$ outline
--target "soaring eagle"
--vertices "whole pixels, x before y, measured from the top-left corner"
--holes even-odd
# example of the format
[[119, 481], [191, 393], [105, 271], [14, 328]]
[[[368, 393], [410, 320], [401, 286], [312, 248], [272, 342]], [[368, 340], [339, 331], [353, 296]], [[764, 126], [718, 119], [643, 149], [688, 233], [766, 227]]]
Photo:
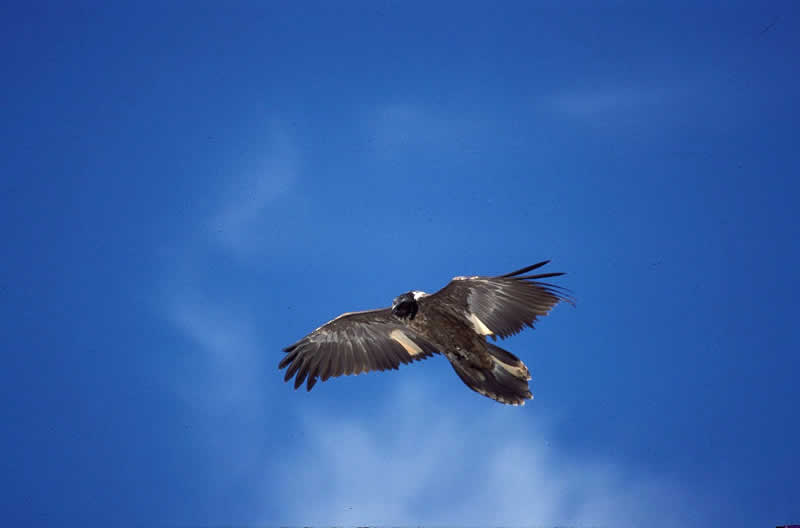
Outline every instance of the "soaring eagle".
[[318, 328], [297, 342], [284, 349], [287, 354], [278, 365], [279, 370], [287, 367], [285, 382], [295, 376], [295, 390], [307, 379], [307, 391], [311, 390], [318, 380], [376, 370], [397, 369], [400, 364], [428, 358], [437, 353], [445, 354], [460, 378], [470, 389], [504, 404], [519, 405], [532, 398], [528, 383], [531, 377], [525, 364], [513, 354], [487, 341], [485, 336], [505, 338], [519, 333], [526, 325], [532, 328], [538, 317], [546, 315], [560, 301], [573, 302], [566, 289], [537, 280], [564, 275], [560, 273], [527, 274], [549, 262], [544, 261], [510, 273], [494, 277], [456, 277], [444, 288], [433, 294], [412, 290], [395, 298], [390, 308], [345, 313]]

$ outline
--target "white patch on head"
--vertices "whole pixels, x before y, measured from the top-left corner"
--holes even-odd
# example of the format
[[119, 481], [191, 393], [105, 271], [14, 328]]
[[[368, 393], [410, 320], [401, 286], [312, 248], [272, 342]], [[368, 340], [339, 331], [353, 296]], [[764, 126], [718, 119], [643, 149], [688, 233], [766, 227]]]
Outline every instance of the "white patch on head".
[[390, 338], [398, 343], [404, 347], [404, 348], [412, 357], [423, 353], [422, 349], [400, 330], [395, 328], [390, 334]]
[[470, 313], [468, 319], [472, 324], [474, 329], [478, 334], [483, 335], [491, 335], [495, 333], [489, 329], [474, 313]]
[[419, 299], [428, 295], [427, 293], [423, 291], [419, 291], [415, 290], [416, 291], [412, 291], [413, 297], [415, 301]]

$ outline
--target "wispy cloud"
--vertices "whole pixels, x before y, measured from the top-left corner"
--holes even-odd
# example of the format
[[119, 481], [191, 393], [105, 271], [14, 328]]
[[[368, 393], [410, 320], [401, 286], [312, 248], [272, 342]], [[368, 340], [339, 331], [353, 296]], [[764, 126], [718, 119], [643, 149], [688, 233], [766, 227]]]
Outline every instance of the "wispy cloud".
[[[222, 249], [227, 255], [236, 257], [256, 252], [263, 242], [260, 227], [270, 219], [277, 202], [286, 198], [296, 179], [298, 156], [293, 144], [279, 126], [274, 125], [268, 140], [253, 158], [238, 163], [245, 167], [240, 174], [235, 174], [228, 180], [229, 190], [222, 196], [217, 210], [207, 218], [198, 219], [196, 236], [186, 236], [186, 246], [173, 249], [166, 255], [162, 291], [158, 297], [160, 314], [193, 343], [195, 352], [193, 367], [206, 374], [209, 379], [199, 380], [199, 389], [180, 376], [176, 379], [185, 395], [194, 391], [201, 393], [202, 404], [220, 407], [240, 405], [256, 391], [255, 373], [260, 371], [262, 356], [248, 317], [236, 310], [236, 300], [225, 297], [224, 288], [213, 294], [208, 291], [209, 284], [201, 279], [204, 266], [211, 262], [211, 250]], [[215, 282], [225, 276], [215, 267]]]
[[235, 174], [231, 179], [231, 185], [217, 213], [211, 218], [208, 227], [214, 241], [223, 248], [239, 256], [248, 254], [265, 245], [264, 233], [271, 231], [265, 228], [273, 208], [285, 197], [296, 182], [298, 170], [298, 155], [294, 146], [286, 134], [278, 126], [274, 126], [268, 139], [254, 158], [244, 162], [243, 174]]
[[608, 117], [627, 118], [639, 112], [646, 117], [647, 113], [641, 111], [651, 108], [662, 108], [689, 95], [691, 91], [691, 83], [686, 81], [678, 82], [642, 83], [625, 83], [587, 89], [566, 90], [544, 98], [544, 105], [546, 109], [571, 118], [603, 118]]
[[244, 316], [236, 316], [229, 310], [224, 310], [212, 302], [200, 300], [191, 295], [177, 295], [167, 306], [166, 315], [169, 321], [185, 336], [189, 339], [197, 353], [190, 358], [191, 369], [180, 373], [175, 379], [180, 395], [191, 405], [223, 414], [233, 408], [247, 405], [253, 394], [257, 392], [257, 380], [256, 373], [261, 371], [263, 354], [259, 353], [251, 327]]
[[[213, 473], [211, 480], [225, 490], [260, 477], [269, 463], [263, 452], [264, 433], [270, 411], [269, 396], [263, 384], [263, 374], [267, 369], [267, 358], [258, 332], [265, 324], [263, 312], [257, 326], [252, 315], [232, 290], [239, 285], [235, 280], [226, 281], [242, 268], [238, 260], [269, 248], [261, 228], [278, 213], [274, 210], [290, 193], [296, 179], [298, 156], [290, 138], [274, 125], [269, 138], [258, 152], [243, 160], [233, 160], [231, 165], [244, 167], [225, 180], [229, 190], [221, 194], [216, 212], [197, 219], [195, 232], [186, 234], [184, 245], [172, 248], [164, 253], [164, 269], [156, 298], [158, 314], [188, 343], [184, 353], [173, 361], [177, 367], [161, 380], [169, 391], [185, 405], [198, 444], [206, 446], [208, 456], [204, 469]], [[205, 280], [211, 269], [213, 281]]]
[[551, 103], [555, 110], [571, 116], [589, 116], [611, 111], [617, 111], [635, 106], [656, 99], [655, 95], [629, 90], [619, 90], [615, 91], [576, 93], [561, 94], [552, 98]]
[[665, 99], [665, 92], [656, 88], [651, 89], [628, 87], [618, 87], [613, 89], [567, 92], [552, 96], [548, 100], [550, 107], [555, 111], [573, 117], [589, 117], [610, 112], [628, 111], [637, 107], [655, 104]]
[[552, 429], [534, 404], [518, 409], [478, 407], [468, 412], [443, 407], [421, 386], [410, 385], [383, 403], [380, 419], [356, 417], [357, 411], [342, 415], [317, 415], [306, 418], [304, 442], [296, 451], [296, 466], [281, 478], [280, 503], [286, 505], [285, 520], [294, 523], [357, 525], [371, 524], [506, 525], [665, 526], [700, 525], [705, 507], [673, 482], [604, 460], [575, 456], [550, 444]]
[[[203, 467], [212, 474], [207, 478], [222, 489], [231, 489], [260, 476], [268, 462], [263, 455], [262, 445], [258, 440], [263, 433], [269, 412], [268, 395], [264, 390], [261, 373], [267, 371], [263, 349], [258, 346], [250, 325], [243, 319], [236, 318], [230, 310], [223, 310], [213, 304], [178, 297], [169, 307], [167, 317], [191, 344], [176, 370], [169, 372], [168, 387], [185, 406], [188, 412], [187, 423], [195, 434], [192, 444], [204, 446], [207, 457]], [[191, 512], [182, 512], [182, 521], [198, 521]], [[230, 518], [224, 517], [218, 521], [224, 522]]]
[[369, 115], [366, 125], [367, 134], [371, 137], [379, 150], [390, 152], [410, 148], [429, 147], [437, 149], [452, 147], [462, 147], [466, 144], [476, 142], [480, 129], [472, 120], [437, 111], [429, 107], [417, 104], [403, 103], [393, 103], [378, 106]]

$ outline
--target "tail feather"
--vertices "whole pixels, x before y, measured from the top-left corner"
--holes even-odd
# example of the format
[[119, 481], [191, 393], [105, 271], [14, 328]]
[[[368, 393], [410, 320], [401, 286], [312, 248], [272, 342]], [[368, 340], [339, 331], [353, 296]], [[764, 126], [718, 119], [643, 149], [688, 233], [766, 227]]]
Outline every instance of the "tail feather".
[[496, 345], [487, 342], [488, 350], [492, 357], [495, 363], [495, 368], [500, 367], [507, 371], [516, 377], [526, 381], [532, 379], [526, 366], [518, 357]]
[[451, 360], [453, 368], [464, 383], [471, 389], [481, 394], [504, 404], [517, 405], [524, 405], [525, 401], [533, 398], [532, 394], [529, 389], [530, 374], [527, 368], [521, 360], [509, 352], [497, 346], [487, 343], [493, 364], [491, 368], [480, 368], [467, 361]]

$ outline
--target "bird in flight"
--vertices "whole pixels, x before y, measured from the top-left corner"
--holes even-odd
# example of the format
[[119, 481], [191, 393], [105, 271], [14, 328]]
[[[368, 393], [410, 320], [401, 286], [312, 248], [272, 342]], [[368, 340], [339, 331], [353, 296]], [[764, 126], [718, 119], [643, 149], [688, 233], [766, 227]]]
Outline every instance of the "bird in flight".
[[562, 301], [575, 304], [566, 289], [538, 280], [564, 275], [560, 272], [528, 274], [550, 262], [544, 261], [507, 274], [493, 277], [475, 276], [453, 278], [447, 286], [433, 294], [412, 290], [395, 298], [390, 308], [345, 313], [326, 323], [284, 350], [287, 354], [278, 365], [279, 370], [287, 367], [285, 381], [295, 377], [294, 388], [298, 388], [306, 381], [309, 392], [319, 380], [377, 370], [397, 369], [400, 364], [425, 359], [436, 354], [445, 355], [462, 381], [472, 390], [504, 404], [519, 405], [532, 398], [528, 382], [531, 378], [527, 367], [518, 357], [488, 341], [485, 336], [505, 338], [517, 334], [527, 326], [532, 328], [539, 317], [547, 315], [554, 306]]

